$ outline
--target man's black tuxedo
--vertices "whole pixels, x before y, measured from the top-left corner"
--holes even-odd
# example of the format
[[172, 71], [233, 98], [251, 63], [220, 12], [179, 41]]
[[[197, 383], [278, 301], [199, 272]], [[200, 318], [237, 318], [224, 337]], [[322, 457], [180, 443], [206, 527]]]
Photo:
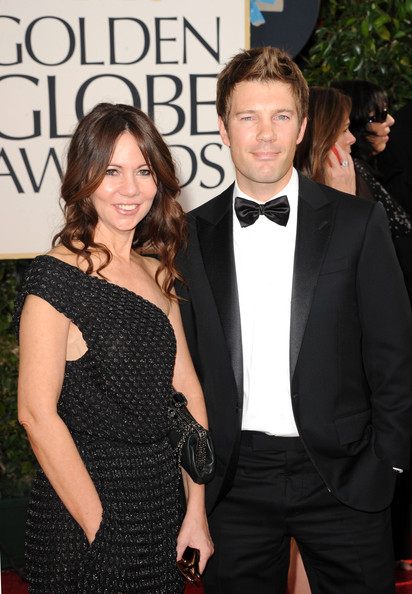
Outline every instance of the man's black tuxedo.
[[[384, 211], [380, 204], [345, 195], [328, 187], [317, 184], [300, 175], [297, 228], [291, 308], [290, 371], [293, 410], [300, 436], [313, 463], [329, 490], [343, 503], [355, 509], [371, 512], [385, 509], [391, 501], [395, 482], [394, 467], [405, 469], [409, 462], [409, 447], [412, 425], [412, 349], [411, 310], [403, 279], [392, 244]], [[207, 488], [207, 507], [210, 512], [231, 487], [239, 453], [242, 410], [242, 351], [239, 308], [233, 247], [232, 185], [220, 195], [189, 214], [190, 234], [187, 250], [180, 256], [179, 267], [187, 285], [178, 287], [185, 332], [196, 369], [203, 387], [217, 454], [217, 476]], [[276, 276], [276, 270], [268, 269], [267, 274]]]

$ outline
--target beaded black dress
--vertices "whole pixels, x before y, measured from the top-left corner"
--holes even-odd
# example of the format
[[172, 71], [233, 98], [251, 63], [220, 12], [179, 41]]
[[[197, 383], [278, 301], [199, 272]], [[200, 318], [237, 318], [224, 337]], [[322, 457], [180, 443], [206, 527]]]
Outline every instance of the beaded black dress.
[[66, 424], [100, 496], [103, 507], [103, 520], [91, 547], [83, 531], [62, 504], [43, 472], [39, 470], [33, 489], [29, 508], [26, 535], [26, 559], [31, 594], [143, 593], [148, 594], [182, 594], [185, 583], [176, 566], [176, 542], [182, 514], [179, 498], [179, 478], [175, 458], [167, 437], [168, 428], [167, 397], [170, 392], [176, 349], [174, 332], [168, 318], [157, 306], [128, 290], [88, 274], [52, 256], [37, 256], [30, 266], [15, 306], [15, 323], [17, 333], [24, 300], [28, 294], [38, 295], [75, 323], [82, 333], [89, 350], [80, 358], [66, 363], [64, 381], [58, 405], [59, 414]]

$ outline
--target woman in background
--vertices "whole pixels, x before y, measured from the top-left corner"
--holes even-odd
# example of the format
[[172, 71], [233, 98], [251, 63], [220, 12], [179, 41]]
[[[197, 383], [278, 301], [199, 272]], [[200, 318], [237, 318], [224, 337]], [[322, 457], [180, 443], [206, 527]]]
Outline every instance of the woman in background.
[[208, 426], [203, 395], [188, 352], [173, 284], [178, 275], [174, 258], [185, 236], [185, 220], [177, 199], [179, 189], [170, 152], [151, 120], [137, 108], [124, 105], [99, 104], [80, 121], [69, 146], [67, 170], [62, 183], [65, 223], [48, 254], [37, 257], [30, 266], [15, 308], [15, 322], [20, 344], [20, 364], [18, 394], [19, 420], [24, 426], [41, 467], [34, 484], [27, 522], [26, 555], [31, 593], [110, 594], [122, 593], [173, 594], [184, 593], [184, 581], [175, 564], [188, 545], [200, 549], [200, 567], [202, 571], [213, 549], [206, 521], [203, 488], [184, 474], [187, 509], [185, 517], [179, 502], [179, 470], [167, 436], [169, 429], [168, 403], [172, 385], [187, 396], [189, 409], [201, 424]]
[[394, 119], [388, 111], [388, 101], [386, 92], [380, 87], [374, 83], [362, 80], [335, 81], [332, 86], [351, 98], [352, 104], [350, 116], [350, 130], [356, 140], [352, 147], [352, 153], [356, 174], [356, 194], [365, 198], [381, 202], [385, 208], [393, 239], [410, 235], [412, 231], [412, 221], [408, 214], [389, 194], [382, 185], [380, 176], [376, 163], [376, 156], [385, 150], [389, 137], [391, 127], [394, 123]]
[[349, 128], [350, 124], [351, 99], [333, 88], [311, 87], [309, 98], [309, 114], [306, 132], [302, 141], [297, 147], [295, 162], [296, 168], [313, 180], [351, 194], [356, 194], [356, 186], [354, 166], [350, 154], [352, 145], [355, 139]]

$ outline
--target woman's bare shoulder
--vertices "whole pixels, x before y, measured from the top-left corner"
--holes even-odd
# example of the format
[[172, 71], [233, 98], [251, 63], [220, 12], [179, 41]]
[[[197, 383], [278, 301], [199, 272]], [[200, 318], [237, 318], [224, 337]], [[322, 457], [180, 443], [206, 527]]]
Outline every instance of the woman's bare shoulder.
[[62, 245], [58, 245], [50, 250], [46, 255], [53, 257], [62, 261], [70, 265], [80, 269], [84, 271], [87, 269], [87, 263], [84, 258], [79, 257], [78, 255]]

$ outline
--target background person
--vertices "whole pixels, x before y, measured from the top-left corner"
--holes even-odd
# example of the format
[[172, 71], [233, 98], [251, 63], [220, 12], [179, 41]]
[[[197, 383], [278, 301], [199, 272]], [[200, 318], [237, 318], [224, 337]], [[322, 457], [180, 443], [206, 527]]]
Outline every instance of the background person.
[[[202, 570], [212, 550], [205, 514], [203, 488], [184, 476], [188, 506], [184, 519], [179, 503], [179, 474], [167, 434], [169, 429], [168, 400], [172, 385], [187, 395], [191, 411], [204, 426], [207, 422], [202, 393], [187, 348], [172, 283], [179, 276], [173, 259], [186, 233], [183, 214], [176, 200], [179, 189], [170, 152], [149, 118], [136, 108], [124, 105], [99, 104], [80, 121], [69, 146], [67, 170], [62, 183], [65, 223], [49, 253], [38, 257], [32, 262], [14, 310], [20, 345], [20, 367], [18, 389], [19, 420], [24, 426], [41, 467], [34, 485], [28, 514], [26, 552], [31, 593], [56, 592], [60, 593], [123, 592], [178, 593], [184, 590], [184, 581], [175, 564], [188, 544], [200, 549]], [[157, 253], [159, 259], [144, 256]]]
[[412, 214], [412, 146], [411, 142], [412, 122], [412, 99], [395, 114], [395, 123], [392, 128], [390, 136], [385, 151], [378, 155], [378, 163], [379, 169], [383, 177], [383, 183], [394, 199], [406, 209], [411, 216]]
[[310, 87], [309, 97], [308, 120], [306, 131], [301, 143], [297, 147], [295, 158], [295, 165], [297, 169], [313, 180], [350, 194], [356, 194], [356, 182], [354, 166], [350, 155], [351, 147], [356, 140], [349, 128], [350, 124], [351, 101], [349, 97], [335, 89], [322, 87]]
[[381, 87], [369, 81], [359, 80], [349, 80], [332, 82], [333, 87], [339, 89], [350, 97], [352, 101], [352, 107], [350, 115], [350, 131], [357, 140], [352, 146], [352, 151], [357, 179], [356, 184], [358, 196], [381, 202], [385, 209], [393, 238], [410, 235], [412, 231], [412, 223], [411, 218], [405, 210], [391, 197], [382, 184], [382, 179], [377, 168], [376, 157], [385, 150], [394, 120], [388, 110], [387, 94]]

